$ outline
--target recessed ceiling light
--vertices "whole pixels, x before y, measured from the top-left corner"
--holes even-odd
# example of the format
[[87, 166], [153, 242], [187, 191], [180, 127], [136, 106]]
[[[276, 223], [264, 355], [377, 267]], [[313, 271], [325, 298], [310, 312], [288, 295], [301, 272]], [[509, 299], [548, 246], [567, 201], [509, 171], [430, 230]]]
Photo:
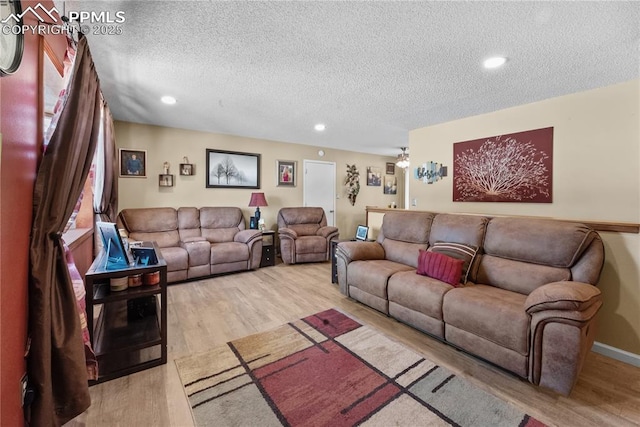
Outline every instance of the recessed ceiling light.
[[503, 57], [492, 57], [487, 59], [486, 59], [483, 64], [485, 68], [490, 69], [497, 68], [505, 64], [507, 58]]
[[321, 123], [319, 123], [315, 125], [314, 128], [316, 131], [321, 132], [325, 130], [326, 128], [325, 124]]
[[175, 98], [171, 96], [163, 96], [161, 99], [162, 102], [169, 105], [173, 105], [177, 103], [176, 98]]

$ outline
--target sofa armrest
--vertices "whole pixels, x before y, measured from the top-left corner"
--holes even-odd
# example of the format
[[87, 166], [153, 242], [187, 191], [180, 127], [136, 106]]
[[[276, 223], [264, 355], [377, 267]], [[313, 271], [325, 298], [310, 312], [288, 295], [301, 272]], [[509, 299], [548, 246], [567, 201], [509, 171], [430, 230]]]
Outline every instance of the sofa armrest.
[[350, 241], [348, 242], [340, 242], [336, 248], [336, 254], [344, 259], [348, 262], [359, 260], [376, 260], [385, 259], [385, 251], [381, 244], [377, 242], [354, 242]]
[[321, 236], [330, 240], [338, 237], [339, 231], [337, 227], [331, 226], [324, 226], [324, 227], [319, 228], [315, 235]]
[[525, 301], [525, 309], [528, 314], [531, 314], [547, 310], [585, 311], [591, 306], [601, 301], [601, 293], [598, 288], [590, 284], [580, 282], [566, 281], [548, 283], [536, 289], [530, 293]]
[[525, 301], [525, 310], [531, 317], [530, 359], [529, 364], [529, 381], [533, 383], [553, 390], [564, 395], [569, 395], [577, 380], [585, 359], [594, 342], [596, 315], [602, 305], [600, 291], [593, 285], [580, 282], [565, 281], [546, 284], [533, 291]]
[[262, 237], [261, 231], [253, 229], [247, 230], [242, 230], [235, 234], [234, 238], [234, 242], [236, 242], [248, 244], [254, 240]]
[[381, 244], [377, 242], [367, 242], [345, 241], [337, 244], [335, 254], [339, 289], [342, 294], [349, 296], [348, 271], [349, 265], [352, 261], [367, 260], [378, 260], [385, 259], [385, 251]]
[[278, 233], [280, 238], [289, 238], [294, 240], [298, 238], [298, 236], [297, 232], [290, 228], [289, 228], [283, 227], [285, 228], [280, 228], [278, 229]]

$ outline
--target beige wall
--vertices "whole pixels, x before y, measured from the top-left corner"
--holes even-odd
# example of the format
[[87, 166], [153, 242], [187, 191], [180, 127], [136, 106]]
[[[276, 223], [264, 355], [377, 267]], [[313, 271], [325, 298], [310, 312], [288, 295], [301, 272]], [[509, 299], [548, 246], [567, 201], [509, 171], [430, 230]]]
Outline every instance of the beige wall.
[[[412, 165], [430, 161], [440, 162], [449, 167], [449, 177], [428, 186], [411, 177], [409, 192], [410, 200], [417, 199], [417, 209], [447, 212], [463, 212], [546, 216], [560, 218], [640, 223], [640, 79], [625, 83], [570, 95], [415, 130], [410, 133], [410, 153]], [[453, 143], [546, 127], [554, 126], [553, 157], [553, 203], [545, 204], [513, 203], [484, 203], [452, 202], [453, 180]], [[604, 306], [600, 314], [597, 341], [636, 354], [640, 354], [640, 237], [636, 234], [601, 233], [605, 243], [606, 261], [599, 287], [604, 295]]]
[[[366, 166], [379, 167], [384, 175], [386, 162], [395, 161], [389, 157], [323, 148], [325, 154], [322, 158], [318, 154], [320, 147], [169, 128], [117, 121], [115, 125], [117, 148], [147, 150], [147, 178], [119, 178], [119, 209], [130, 208], [168, 206], [172, 207], [191, 206], [237, 206], [243, 209], [247, 221], [256, 209], [247, 207], [252, 191], [264, 191], [269, 206], [260, 208], [267, 228], [274, 229], [279, 208], [287, 206], [303, 206], [302, 170], [303, 159], [335, 162], [337, 171], [336, 188], [336, 222], [342, 238], [354, 237], [356, 225], [365, 223], [365, 205], [386, 206], [394, 200], [399, 207], [403, 199], [402, 172], [396, 168], [398, 180], [398, 195], [383, 195], [383, 187], [366, 186]], [[206, 188], [205, 179], [206, 159], [204, 151], [209, 148], [261, 154], [261, 190]], [[297, 187], [276, 187], [276, 160], [293, 160], [298, 162]], [[355, 206], [351, 206], [346, 196], [346, 188], [343, 184], [346, 176], [346, 164], [354, 164], [359, 168], [361, 188]], [[158, 187], [158, 175], [162, 173], [162, 165], [166, 160], [171, 164], [170, 173], [174, 175], [174, 187]], [[178, 166], [185, 156], [195, 165], [196, 174], [192, 176], [180, 176]]]

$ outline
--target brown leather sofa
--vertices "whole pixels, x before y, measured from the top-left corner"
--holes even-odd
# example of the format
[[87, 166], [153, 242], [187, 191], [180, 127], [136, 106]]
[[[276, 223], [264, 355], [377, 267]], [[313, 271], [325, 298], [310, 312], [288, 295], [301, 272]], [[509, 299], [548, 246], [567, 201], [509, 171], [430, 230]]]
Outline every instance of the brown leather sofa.
[[323, 207], [292, 207], [279, 209], [277, 220], [282, 262], [289, 264], [329, 261], [330, 251], [330, 241], [339, 237], [339, 231], [337, 227], [327, 226], [327, 222]]
[[151, 208], [123, 209], [118, 216], [118, 227], [126, 230], [130, 239], [144, 241], [156, 241], [167, 263], [167, 279], [169, 283], [221, 273], [257, 269], [260, 264], [262, 253], [262, 236], [259, 230], [245, 230], [245, 221], [241, 210], [236, 207], [183, 207], [176, 210], [175, 208]]
[[[341, 292], [396, 319], [454, 346], [510, 371], [534, 384], [568, 395], [572, 389], [582, 368], [583, 362], [594, 341], [596, 315], [602, 304], [600, 291], [596, 287], [604, 261], [604, 248], [599, 234], [583, 224], [551, 220], [416, 212], [393, 212], [385, 214], [381, 231], [376, 242], [340, 242], [337, 248], [338, 280]], [[468, 282], [464, 286], [454, 287], [431, 277], [416, 274], [420, 249], [426, 249], [438, 242], [449, 242], [467, 245], [479, 249], [469, 268]]]

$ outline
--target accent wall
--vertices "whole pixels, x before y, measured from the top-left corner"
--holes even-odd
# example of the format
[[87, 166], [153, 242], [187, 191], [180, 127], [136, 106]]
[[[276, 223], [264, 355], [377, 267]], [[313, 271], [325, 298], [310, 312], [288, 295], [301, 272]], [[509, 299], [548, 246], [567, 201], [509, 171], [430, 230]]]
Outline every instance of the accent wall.
[[[416, 204], [411, 209], [445, 212], [460, 212], [490, 214], [525, 215], [577, 220], [640, 223], [640, 79], [628, 82], [560, 97], [410, 131], [410, 157], [413, 165], [434, 161], [450, 167], [448, 176], [433, 184], [425, 184], [412, 177], [409, 188], [409, 199]], [[553, 203], [453, 202], [453, 143], [536, 129], [553, 127]], [[640, 235], [631, 233], [600, 232], [605, 245], [605, 264], [599, 285], [604, 301], [598, 320], [597, 342], [631, 353], [630, 358], [635, 359], [640, 353]]]
[[[276, 229], [277, 213], [281, 207], [303, 206], [303, 159], [336, 163], [336, 226], [340, 229], [340, 238], [352, 238], [358, 225], [366, 222], [365, 206], [385, 207], [393, 202], [400, 207], [404, 196], [403, 186], [398, 184], [397, 195], [383, 194], [383, 186], [367, 186], [367, 166], [380, 168], [384, 176], [386, 162], [393, 162], [396, 158], [313, 146], [155, 126], [115, 121], [116, 146], [120, 149], [147, 150], [146, 178], [119, 177], [119, 209], [144, 207], [235, 206], [242, 208], [247, 224], [255, 209], [248, 207], [251, 192], [264, 192], [268, 205], [260, 208], [267, 229]], [[261, 154], [261, 189], [206, 188], [206, 149], [212, 149]], [[277, 187], [276, 160], [297, 161], [297, 185], [293, 187]], [[354, 206], [349, 203], [345, 183], [347, 164], [355, 164], [359, 169], [361, 187]], [[160, 187], [158, 175], [163, 173], [163, 162], [170, 162], [170, 174], [174, 174], [174, 187]], [[195, 176], [179, 175], [179, 166], [185, 156], [195, 167]], [[401, 183], [403, 178], [401, 169], [396, 168], [397, 183]], [[325, 152], [324, 156], [319, 155], [320, 149]]]

